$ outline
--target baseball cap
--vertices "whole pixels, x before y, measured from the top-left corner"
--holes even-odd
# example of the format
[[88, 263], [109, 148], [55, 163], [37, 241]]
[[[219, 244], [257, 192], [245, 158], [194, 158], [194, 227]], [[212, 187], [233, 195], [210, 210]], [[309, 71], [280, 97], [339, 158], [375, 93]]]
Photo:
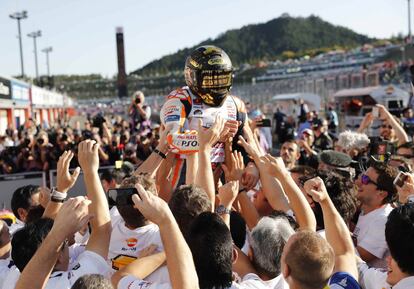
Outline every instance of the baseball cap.
[[323, 126], [323, 123], [321, 119], [315, 119], [314, 121], [313, 119], [312, 126], [314, 128], [318, 128]]

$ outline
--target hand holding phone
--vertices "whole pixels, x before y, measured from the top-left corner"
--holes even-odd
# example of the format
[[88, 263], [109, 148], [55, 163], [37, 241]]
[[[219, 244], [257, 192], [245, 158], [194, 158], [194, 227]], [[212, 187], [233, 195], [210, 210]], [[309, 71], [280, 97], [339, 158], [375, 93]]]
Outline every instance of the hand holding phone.
[[259, 127], [271, 127], [271, 120], [269, 119], [260, 119], [262, 120], [257, 120], [256, 122], [256, 126]]
[[133, 187], [134, 188], [125, 188], [109, 189], [108, 192], [108, 199], [112, 200], [112, 201], [117, 205], [123, 206], [128, 205], [134, 206], [134, 203], [132, 199], [132, 195], [137, 194], [138, 194], [137, 189]]

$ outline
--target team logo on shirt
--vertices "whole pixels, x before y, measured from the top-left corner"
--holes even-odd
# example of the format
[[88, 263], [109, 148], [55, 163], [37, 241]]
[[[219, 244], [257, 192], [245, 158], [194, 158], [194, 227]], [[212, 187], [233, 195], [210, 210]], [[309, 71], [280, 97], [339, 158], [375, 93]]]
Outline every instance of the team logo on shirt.
[[137, 245], [137, 241], [139, 241], [135, 238], [130, 238], [126, 240], [127, 246], [131, 248], [131, 247], [135, 247]]

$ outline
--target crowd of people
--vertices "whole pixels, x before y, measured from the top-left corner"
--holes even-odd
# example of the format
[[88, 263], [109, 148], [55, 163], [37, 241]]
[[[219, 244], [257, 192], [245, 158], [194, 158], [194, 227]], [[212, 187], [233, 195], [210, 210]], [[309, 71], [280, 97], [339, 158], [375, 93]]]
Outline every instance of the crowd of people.
[[[0, 288], [9, 289], [36, 288], [98, 288], [141, 289], [146, 288], [207, 289], [242, 288], [341, 289], [414, 288], [414, 145], [400, 121], [381, 105], [376, 105], [371, 113], [367, 113], [358, 130], [339, 132], [334, 111], [330, 110], [325, 117], [317, 116], [301, 104], [301, 115], [296, 119], [280, 115], [276, 118], [275, 130], [283, 129], [286, 124], [276, 123], [289, 118], [289, 134], [279, 134], [280, 149], [279, 156], [273, 156], [264, 141], [262, 116], [256, 117], [249, 106], [230, 94], [232, 72], [230, 59], [220, 48], [203, 45], [187, 58], [185, 74], [188, 87], [175, 90], [168, 96], [161, 112], [161, 127], [155, 127], [148, 122], [150, 109], [138, 105], [145, 103], [140, 94], [134, 95], [129, 120], [96, 118], [83, 130], [68, 127], [56, 129], [56, 143], [42, 147], [52, 137], [30, 125], [25, 129], [31, 139], [23, 148], [41, 147], [37, 161], [42, 170], [57, 167], [57, 187], [22, 186], [14, 191], [10, 207], [16, 219], [3, 212], [0, 224]], [[86, 197], [71, 197], [71, 190], [82, 172], [86, 190]], [[378, 138], [367, 135], [367, 129], [376, 119], [381, 122]], [[100, 171], [109, 161], [122, 162], [115, 169]], [[137, 160], [128, 159], [126, 152], [130, 146]], [[113, 157], [109, 151], [120, 148], [121, 156]], [[129, 162], [136, 165], [127, 170], [122, 168]], [[144, 143], [149, 144], [147, 150], [140, 150]]]
[[[117, 161], [127, 161], [135, 166], [143, 162], [157, 145], [159, 134], [159, 124], [150, 122], [151, 108], [145, 104], [145, 98], [143, 93], [139, 91], [132, 96], [131, 103], [124, 115], [115, 114], [97, 115], [84, 117], [84, 123], [79, 120], [72, 122], [68, 119], [61, 119], [55, 122], [52, 127], [41, 125], [30, 119], [16, 130], [12, 129], [7, 129], [4, 135], [0, 137], [0, 174], [5, 174], [38, 171], [48, 171], [56, 168], [59, 156], [66, 150], [71, 150], [76, 154], [78, 146], [81, 141], [89, 139], [94, 140], [100, 145], [100, 166], [114, 166]], [[71, 164], [71, 168], [78, 166], [75, 159]]]

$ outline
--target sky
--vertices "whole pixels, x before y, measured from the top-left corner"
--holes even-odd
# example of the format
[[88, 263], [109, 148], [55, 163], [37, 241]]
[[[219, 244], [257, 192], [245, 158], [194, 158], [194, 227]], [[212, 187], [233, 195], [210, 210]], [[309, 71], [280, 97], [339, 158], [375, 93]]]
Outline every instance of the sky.
[[20, 60], [17, 27], [17, 21], [9, 18], [9, 14], [17, 11], [28, 10], [28, 18], [21, 21], [25, 74], [33, 77], [35, 72], [33, 39], [26, 36], [32, 31], [41, 30], [43, 35], [37, 40], [39, 69], [40, 74], [46, 74], [46, 55], [39, 50], [52, 45], [53, 51], [50, 55], [50, 66], [51, 74], [81, 74], [98, 73], [109, 77], [115, 75], [117, 71], [115, 28], [121, 25], [124, 29], [126, 68], [128, 73], [154, 60], [183, 48], [192, 46], [209, 38], [214, 38], [229, 29], [240, 28], [245, 25], [263, 23], [275, 18], [286, 12], [293, 16], [307, 16], [314, 14], [331, 23], [347, 27], [359, 33], [378, 38], [387, 38], [400, 32], [408, 34], [408, 17], [407, 0], [237, 0], [212, 0], [206, 1], [190, 0], [5, 0], [0, 0], [0, 76], [20, 75]]

